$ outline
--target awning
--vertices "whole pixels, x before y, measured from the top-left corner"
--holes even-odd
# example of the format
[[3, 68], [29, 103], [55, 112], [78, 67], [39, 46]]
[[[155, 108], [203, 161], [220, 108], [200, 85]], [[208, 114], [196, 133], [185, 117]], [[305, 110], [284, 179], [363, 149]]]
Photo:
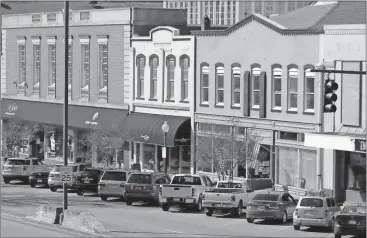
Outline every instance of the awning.
[[190, 141], [191, 129], [190, 118], [186, 117], [171, 116], [141, 113], [132, 113], [126, 117], [123, 123], [123, 128], [122, 132], [127, 140], [137, 142], [148, 143], [146, 144], [164, 145], [164, 135], [162, 131], [162, 126], [164, 123], [166, 121], [170, 128], [166, 136], [166, 147], [173, 147], [179, 145], [189, 145]]
[[361, 144], [365, 145], [365, 139], [364, 141], [357, 138], [353, 136], [348, 135], [344, 135], [329, 133], [306, 133], [305, 136], [305, 140], [304, 145], [310, 147], [338, 150], [347, 151], [361, 151]]
[[[44, 102], [21, 100], [3, 98], [1, 101], [1, 119], [11, 119], [24, 120], [39, 123], [63, 126], [63, 104], [57, 103]], [[126, 110], [105, 108], [74, 105], [69, 105], [69, 126], [72, 127], [84, 129], [93, 129], [97, 128], [104, 129], [117, 129], [127, 115], [128, 111]]]

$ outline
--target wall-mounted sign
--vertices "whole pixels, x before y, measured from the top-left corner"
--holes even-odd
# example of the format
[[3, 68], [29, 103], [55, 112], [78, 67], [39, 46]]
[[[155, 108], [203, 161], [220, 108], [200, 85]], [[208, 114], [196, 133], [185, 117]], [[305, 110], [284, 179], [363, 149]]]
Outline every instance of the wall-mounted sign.
[[355, 139], [355, 151], [358, 152], [366, 152], [366, 140]]
[[141, 135], [141, 139], [142, 138], [146, 141], [148, 141], [150, 137], [147, 135]]
[[10, 104], [8, 107], [7, 111], [4, 113], [7, 115], [14, 116], [17, 111], [19, 107], [16, 103], [12, 103], [14, 104]]
[[85, 124], [90, 125], [98, 125], [98, 121], [97, 121], [99, 114], [97, 111], [93, 116], [91, 121], [87, 120], [85, 123]]

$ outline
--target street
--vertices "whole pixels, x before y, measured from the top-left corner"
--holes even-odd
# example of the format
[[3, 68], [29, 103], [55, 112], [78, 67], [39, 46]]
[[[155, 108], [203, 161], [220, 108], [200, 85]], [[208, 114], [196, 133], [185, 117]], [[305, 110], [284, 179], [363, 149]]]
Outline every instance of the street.
[[[170, 237], [174, 236], [185, 237], [228, 237], [232, 236], [253, 237], [333, 237], [333, 234], [326, 230], [322, 229], [309, 229], [305, 228], [300, 231], [294, 231], [291, 221], [286, 225], [278, 224], [274, 222], [256, 222], [256, 224], [250, 224], [244, 219], [233, 218], [226, 216], [218, 216], [208, 217], [204, 214], [199, 214], [188, 211], [181, 212], [177, 209], [172, 209], [168, 212], [164, 212], [158, 207], [153, 207], [137, 204], [133, 206], [126, 206], [125, 203], [115, 199], [110, 199], [104, 202], [98, 197], [91, 195], [78, 196], [73, 192], [69, 192], [69, 208], [78, 209], [82, 209], [93, 213], [99, 221], [103, 223], [106, 229], [110, 231], [109, 235], [119, 237], [123, 236], [134, 237]], [[2, 184], [1, 202], [2, 204], [2, 213], [6, 213], [19, 216], [26, 216], [35, 211], [38, 206], [44, 204], [58, 206], [62, 206], [62, 189], [54, 193], [42, 187], [32, 188], [28, 185], [13, 183], [11, 184]]]

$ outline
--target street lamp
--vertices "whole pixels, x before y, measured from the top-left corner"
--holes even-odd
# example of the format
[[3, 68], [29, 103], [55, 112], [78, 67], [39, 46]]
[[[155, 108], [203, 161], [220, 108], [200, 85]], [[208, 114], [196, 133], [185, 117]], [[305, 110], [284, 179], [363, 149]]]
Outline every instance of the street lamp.
[[167, 173], [166, 158], [167, 157], [166, 154], [166, 135], [169, 131], [170, 128], [167, 122], [166, 120], [162, 126], [162, 131], [164, 135], [164, 146], [162, 150], [162, 157], [164, 160], [163, 159], [164, 165], [164, 172]]

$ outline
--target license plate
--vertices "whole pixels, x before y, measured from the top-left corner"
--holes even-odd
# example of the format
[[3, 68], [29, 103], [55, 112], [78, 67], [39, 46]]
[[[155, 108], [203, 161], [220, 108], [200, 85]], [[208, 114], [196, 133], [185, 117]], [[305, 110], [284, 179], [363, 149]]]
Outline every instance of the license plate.
[[135, 190], [141, 190], [141, 187], [135, 187]]
[[354, 225], [356, 224], [356, 221], [352, 220], [351, 221], [350, 219], [349, 224]]
[[265, 206], [258, 206], [258, 209], [265, 209]]
[[193, 203], [195, 201], [192, 199], [185, 199], [185, 202], [188, 203]]
[[89, 180], [85, 180], [84, 183], [89, 184], [91, 182]]
[[173, 201], [179, 202], [180, 200], [180, 198], [174, 198]]
[[38, 179], [40, 180], [37, 180], [37, 182], [42, 182], [42, 179]]

